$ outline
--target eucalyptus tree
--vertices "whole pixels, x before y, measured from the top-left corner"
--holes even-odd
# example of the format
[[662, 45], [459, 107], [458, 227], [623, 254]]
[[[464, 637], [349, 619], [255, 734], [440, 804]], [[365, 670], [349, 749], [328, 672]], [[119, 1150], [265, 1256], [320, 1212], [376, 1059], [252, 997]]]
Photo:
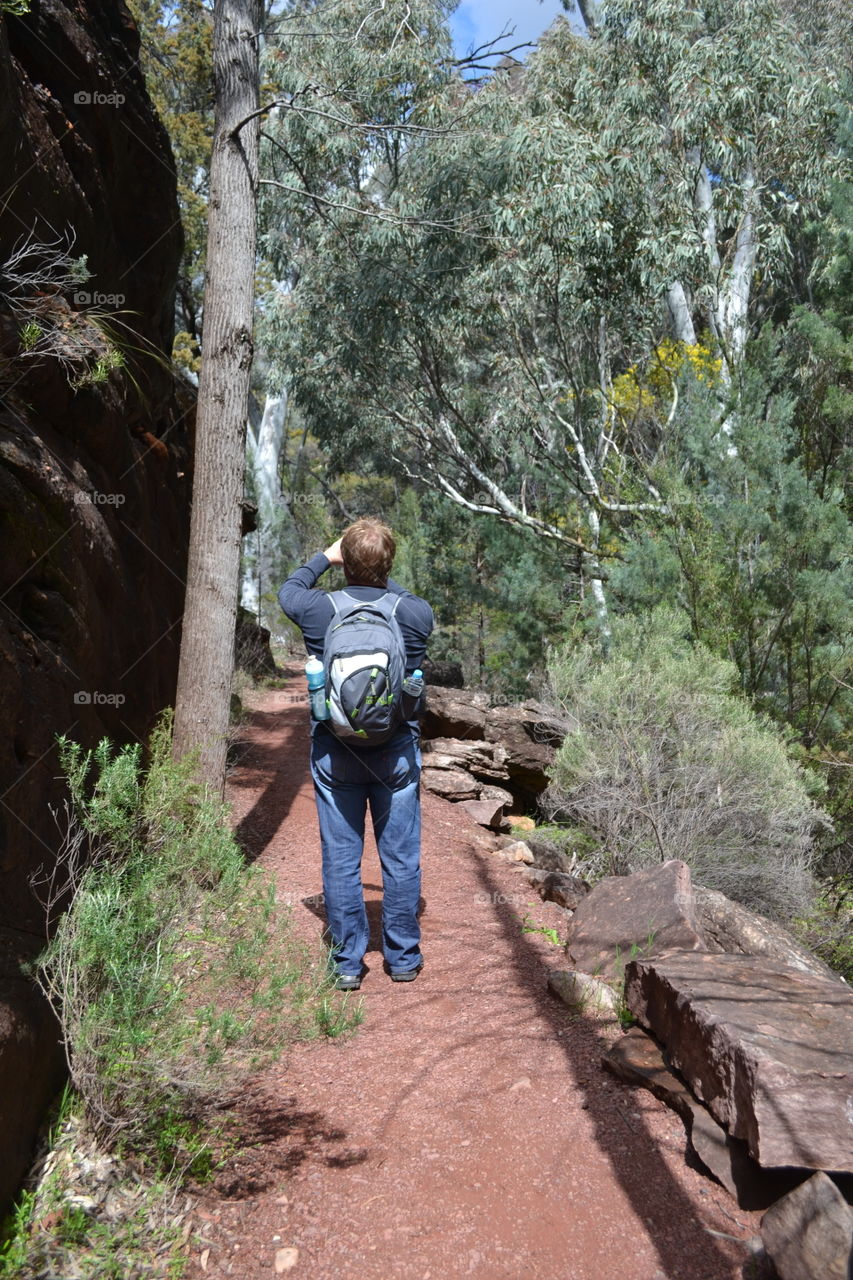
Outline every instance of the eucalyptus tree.
[[205, 294], [205, 334], [199, 386], [188, 574], [176, 699], [173, 748], [177, 758], [199, 750], [199, 777], [214, 792], [223, 792], [234, 648], [240, 553], [245, 438], [253, 344], [259, 86], [258, 45], [261, 16], [260, 0], [215, 0], [213, 45], [216, 109], [211, 171]]
[[[602, 562], [618, 551], [623, 530], [670, 511], [659, 478], [682, 406], [680, 366], [691, 358], [715, 373], [721, 435], [735, 433], [739, 372], [751, 327], [770, 287], [788, 271], [792, 233], [819, 200], [833, 162], [833, 72], [811, 57], [772, 0], [710, 0], [687, 9], [680, 0], [612, 0], [599, 8], [590, 39], [558, 21], [527, 68], [509, 67], [472, 92], [436, 54], [434, 34], [440, 6], [420, 9], [415, 61], [402, 70], [401, 37], [391, 24], [376, 32], [370, 57], [384, 60], [360, 146], [321, 105], [315, 127], [294, 111], [284, 113], [273, 145], [292, 177], [277, 181], [267, 234], [287, 239], [294, 288], [270, 307], [274, 339], [297, 398], [319, 435], [351, 462], [372, 448], [470, 511], [498, 519], [563, 546], [569, 564], [580, 566], [604, 630], [608, 624]], [[314, 76], [308, 60], [290, 84], [292, 95], [315, 93], [335, 75]], [[400, 123], [418, 119], [431, 127], [399, 137]], [[336, 43], [314, 48], [336, 67]], [[644, 394], [643, 381], [656, 374], [659, 394]], [[354, 64], [337, 78], [355, 84]], [[318, 187], [318, 162], [332, 159]], [[667, 332], [681, 345], [662, 349]]]

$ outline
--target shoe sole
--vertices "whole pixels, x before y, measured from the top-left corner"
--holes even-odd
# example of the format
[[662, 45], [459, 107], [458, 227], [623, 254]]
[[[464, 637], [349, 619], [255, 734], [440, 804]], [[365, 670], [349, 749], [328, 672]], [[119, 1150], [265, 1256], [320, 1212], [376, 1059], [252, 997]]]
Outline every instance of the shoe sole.
[[414, 969], [409, 971], [405, 971], [401, 973], [391, 973], [391, 979], [395, 982], [412, 982], [417, 978], [423, 966], [419, 966]]

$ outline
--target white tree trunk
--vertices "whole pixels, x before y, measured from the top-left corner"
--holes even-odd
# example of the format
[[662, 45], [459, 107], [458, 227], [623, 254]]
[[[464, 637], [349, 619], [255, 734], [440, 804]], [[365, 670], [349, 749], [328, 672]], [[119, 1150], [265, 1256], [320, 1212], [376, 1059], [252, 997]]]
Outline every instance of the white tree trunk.
[[275, 396], [267, 395], [262, 416], [256, 432], [249, 427], [247, 438], [247, 467], [251, 469], [257, 501], [257, 530], [248, 536], [248, 546], [244, 559], [245, 567], [241, 590], [241, 605], [258, 616], [261, 595], [272, 586], [278, 528], [281, 523], [281, 502], [279, 468], [287, 407], [286, 392]]
[[696, 335], [691, 312], [682, 283], [677, 281], [669, 287], [667, 294], [667, 301], [676, 340], [689, 345], [696, 345]]

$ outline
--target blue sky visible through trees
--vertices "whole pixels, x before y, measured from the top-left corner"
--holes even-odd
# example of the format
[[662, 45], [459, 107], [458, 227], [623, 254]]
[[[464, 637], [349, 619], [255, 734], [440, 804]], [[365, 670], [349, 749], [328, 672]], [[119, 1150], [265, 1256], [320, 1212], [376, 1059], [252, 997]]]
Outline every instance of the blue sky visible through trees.
[[[522, 41], [535, 41], [557, 16], [565, 12], [559, 0], [509, 0], [463, 0], [450, 21], [457, 53], [462, 54], [500, 35], [505, 30], [516, 29], [513, 38], [502, 43], [513, 45]], [[514, 55], [523, 60], [527, 51], [521, 50]]]

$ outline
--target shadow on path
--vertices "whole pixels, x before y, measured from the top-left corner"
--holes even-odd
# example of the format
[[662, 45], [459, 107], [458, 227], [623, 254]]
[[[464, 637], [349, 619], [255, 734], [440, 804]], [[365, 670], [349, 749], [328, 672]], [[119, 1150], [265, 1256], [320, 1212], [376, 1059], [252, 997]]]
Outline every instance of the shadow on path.
[[[490, 896], [496, 916], [512, 952], [520, 980], [543, 1018], [553, 1027], [556, 1041], [561, 1045], [579, 1093], [584, 1097], [584, 1108], [594, 1123], [596, 1143], [607, 1158], [637, 1217], [644, 1223], [668, 1276], [683, 1276], [684, 1246], [670, 1240], [666, 1227], [673, 1219], [691, 1224], [698, 1249], [704, 1259], [730, 1270], [731, 1258], [723, 1253], [697, 1214], [688, 1196], [673, 1178], [640, 1114], [615, 1118], [611, 1099], [575, 1069], [570, 1043], [556, 1034], [565, 1027], [566, 1007], [548, 991], [538, 959], [531, 965], [533, 952], [512, 905], [504, 902], [500, 884], [492, 875], [485, 857], [471, 848], [469, 856], [484, 892]], [[592, 1019], [578, 1016], [578, 1030], [600, 1057], [610, 1047]], [[658, 1189], [655, 1211], [649, 1212], [649, 1186]]]
[[249, 861], [256, 861], [263, 853], [279, 831], [299, 792], [310, 779], [309, 762], [309, 740], [307, 726], [294, 713], [295, 708], [285, 706], [272, 712], [258, 709], [250, 711], [245, 720], [241, 737], [245, 739], [238, 764], [228, 775], [228, 786], [236, 792], [262, 786], [252, 806], [235, 827], [235, 834]]

